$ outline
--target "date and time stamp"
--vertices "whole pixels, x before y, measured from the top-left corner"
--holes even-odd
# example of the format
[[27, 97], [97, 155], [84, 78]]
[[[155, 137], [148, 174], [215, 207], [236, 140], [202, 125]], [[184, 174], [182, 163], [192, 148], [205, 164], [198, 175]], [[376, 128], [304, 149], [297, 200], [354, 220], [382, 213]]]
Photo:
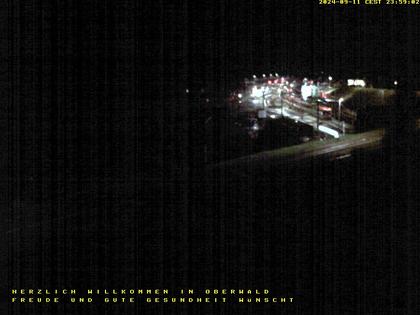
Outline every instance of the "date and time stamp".
[[403, 6], [412, 5], [418, 5], [420, 8], [420, 0], [317, 0], [319, 3], [319, 5], [388, 5], [386, 6], [395, 5]]

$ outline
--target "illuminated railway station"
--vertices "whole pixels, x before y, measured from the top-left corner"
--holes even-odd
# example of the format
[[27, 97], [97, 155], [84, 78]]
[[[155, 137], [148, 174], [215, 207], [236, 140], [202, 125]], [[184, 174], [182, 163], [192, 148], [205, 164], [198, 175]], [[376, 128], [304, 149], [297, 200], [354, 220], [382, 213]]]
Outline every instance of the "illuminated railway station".
[[[275, 119], [280, 117], [289, 119], [312, 126], [318, 133], [338, 138], [347, 133], [362, 132], [385, 126], [391, 114], [391, 108], [395, 101], [395, 90], [374, 88], [361, 79], [335, 80], [330, 76], [324, 80], [317, 81], [306, 78], [298, 78], [287, 76], [281, 76], [277, 74], [264, 74], [260, 77], [254, 75], [252, 80], [247, 80], [241, 89], [235, 92], [234, 102], [238, 105], [239, 110], [255, 111], [259, 119]], [[397, 80], [393, 84], [397, 86]]]

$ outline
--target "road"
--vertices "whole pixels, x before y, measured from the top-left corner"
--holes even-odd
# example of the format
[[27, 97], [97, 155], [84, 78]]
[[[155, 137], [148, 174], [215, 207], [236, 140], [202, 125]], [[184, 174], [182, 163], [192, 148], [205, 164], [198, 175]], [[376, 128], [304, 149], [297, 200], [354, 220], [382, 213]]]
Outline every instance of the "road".
[[339, 159], [350, 155], [355, 149], [372, 148], [380, 147], [385, 133], [384, 128], [371, 131], [357, 134], [345, 135], [338, 139], [333, 139], [322, 141], [311, 142], [299, 145], [283, 148], [276, 150], [263, 152], [220, 163], [220, 164], [215, 167], [228, 167], [253, 164], [257, 165], [261, 162], [279, 162], [298, 161], [310, 158], [315, 158], [320, 156], [325, 157], [329, 157], [332, 159]]

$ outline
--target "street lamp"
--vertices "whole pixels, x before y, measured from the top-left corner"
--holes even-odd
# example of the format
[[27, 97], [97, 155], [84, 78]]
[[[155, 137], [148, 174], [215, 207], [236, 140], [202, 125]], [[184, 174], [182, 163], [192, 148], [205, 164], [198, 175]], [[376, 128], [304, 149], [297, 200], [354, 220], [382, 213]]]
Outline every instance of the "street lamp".
[[338, 117], [339, 115], [339, 120], [341, 120], [341, 109], [342, 103], [344, 100], [345, 99], [341, 98], [339, 100], [339, 113]]
[[263, 110], [265, 110], [265, 88], [263, 91], [262, 97], [263, 103], [262, 101], [263, 106]]
[[282, 117], [284, 117], [283, 112], [283, 93], [281, 92], [283, 92], [280, 88], [279, 92], [280, 96], [281, 112]]
[[319, 107], [320, 105], [317, 101], [316, 105], [317, 123], [316, 122], [318, 134], [319, 137]]

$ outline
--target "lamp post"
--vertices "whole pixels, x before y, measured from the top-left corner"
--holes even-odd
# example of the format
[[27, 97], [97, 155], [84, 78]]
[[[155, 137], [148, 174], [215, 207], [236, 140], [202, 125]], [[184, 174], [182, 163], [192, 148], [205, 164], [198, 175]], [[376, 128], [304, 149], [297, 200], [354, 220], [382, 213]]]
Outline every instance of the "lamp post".
[[265, 110], [265, 90], [263, 90], [262, 99], [263, 110]]
[[281, 112], [282, 117], [284, 117], [283, 112], [283, 94], [281, 89], [279, 93], [280, 94], [280, 98]]
[[317, 115], [317, 126], [318, 136], [319, 134], [319, 104], [317, 101], [316, 105]]
[[340, 98], [339, 101], [339, 112], [338, 115], [339, 113], [338, 117], [340, 121], [341, 119], [341, 109], [342, 103], [344, 99], [342, 98]]

